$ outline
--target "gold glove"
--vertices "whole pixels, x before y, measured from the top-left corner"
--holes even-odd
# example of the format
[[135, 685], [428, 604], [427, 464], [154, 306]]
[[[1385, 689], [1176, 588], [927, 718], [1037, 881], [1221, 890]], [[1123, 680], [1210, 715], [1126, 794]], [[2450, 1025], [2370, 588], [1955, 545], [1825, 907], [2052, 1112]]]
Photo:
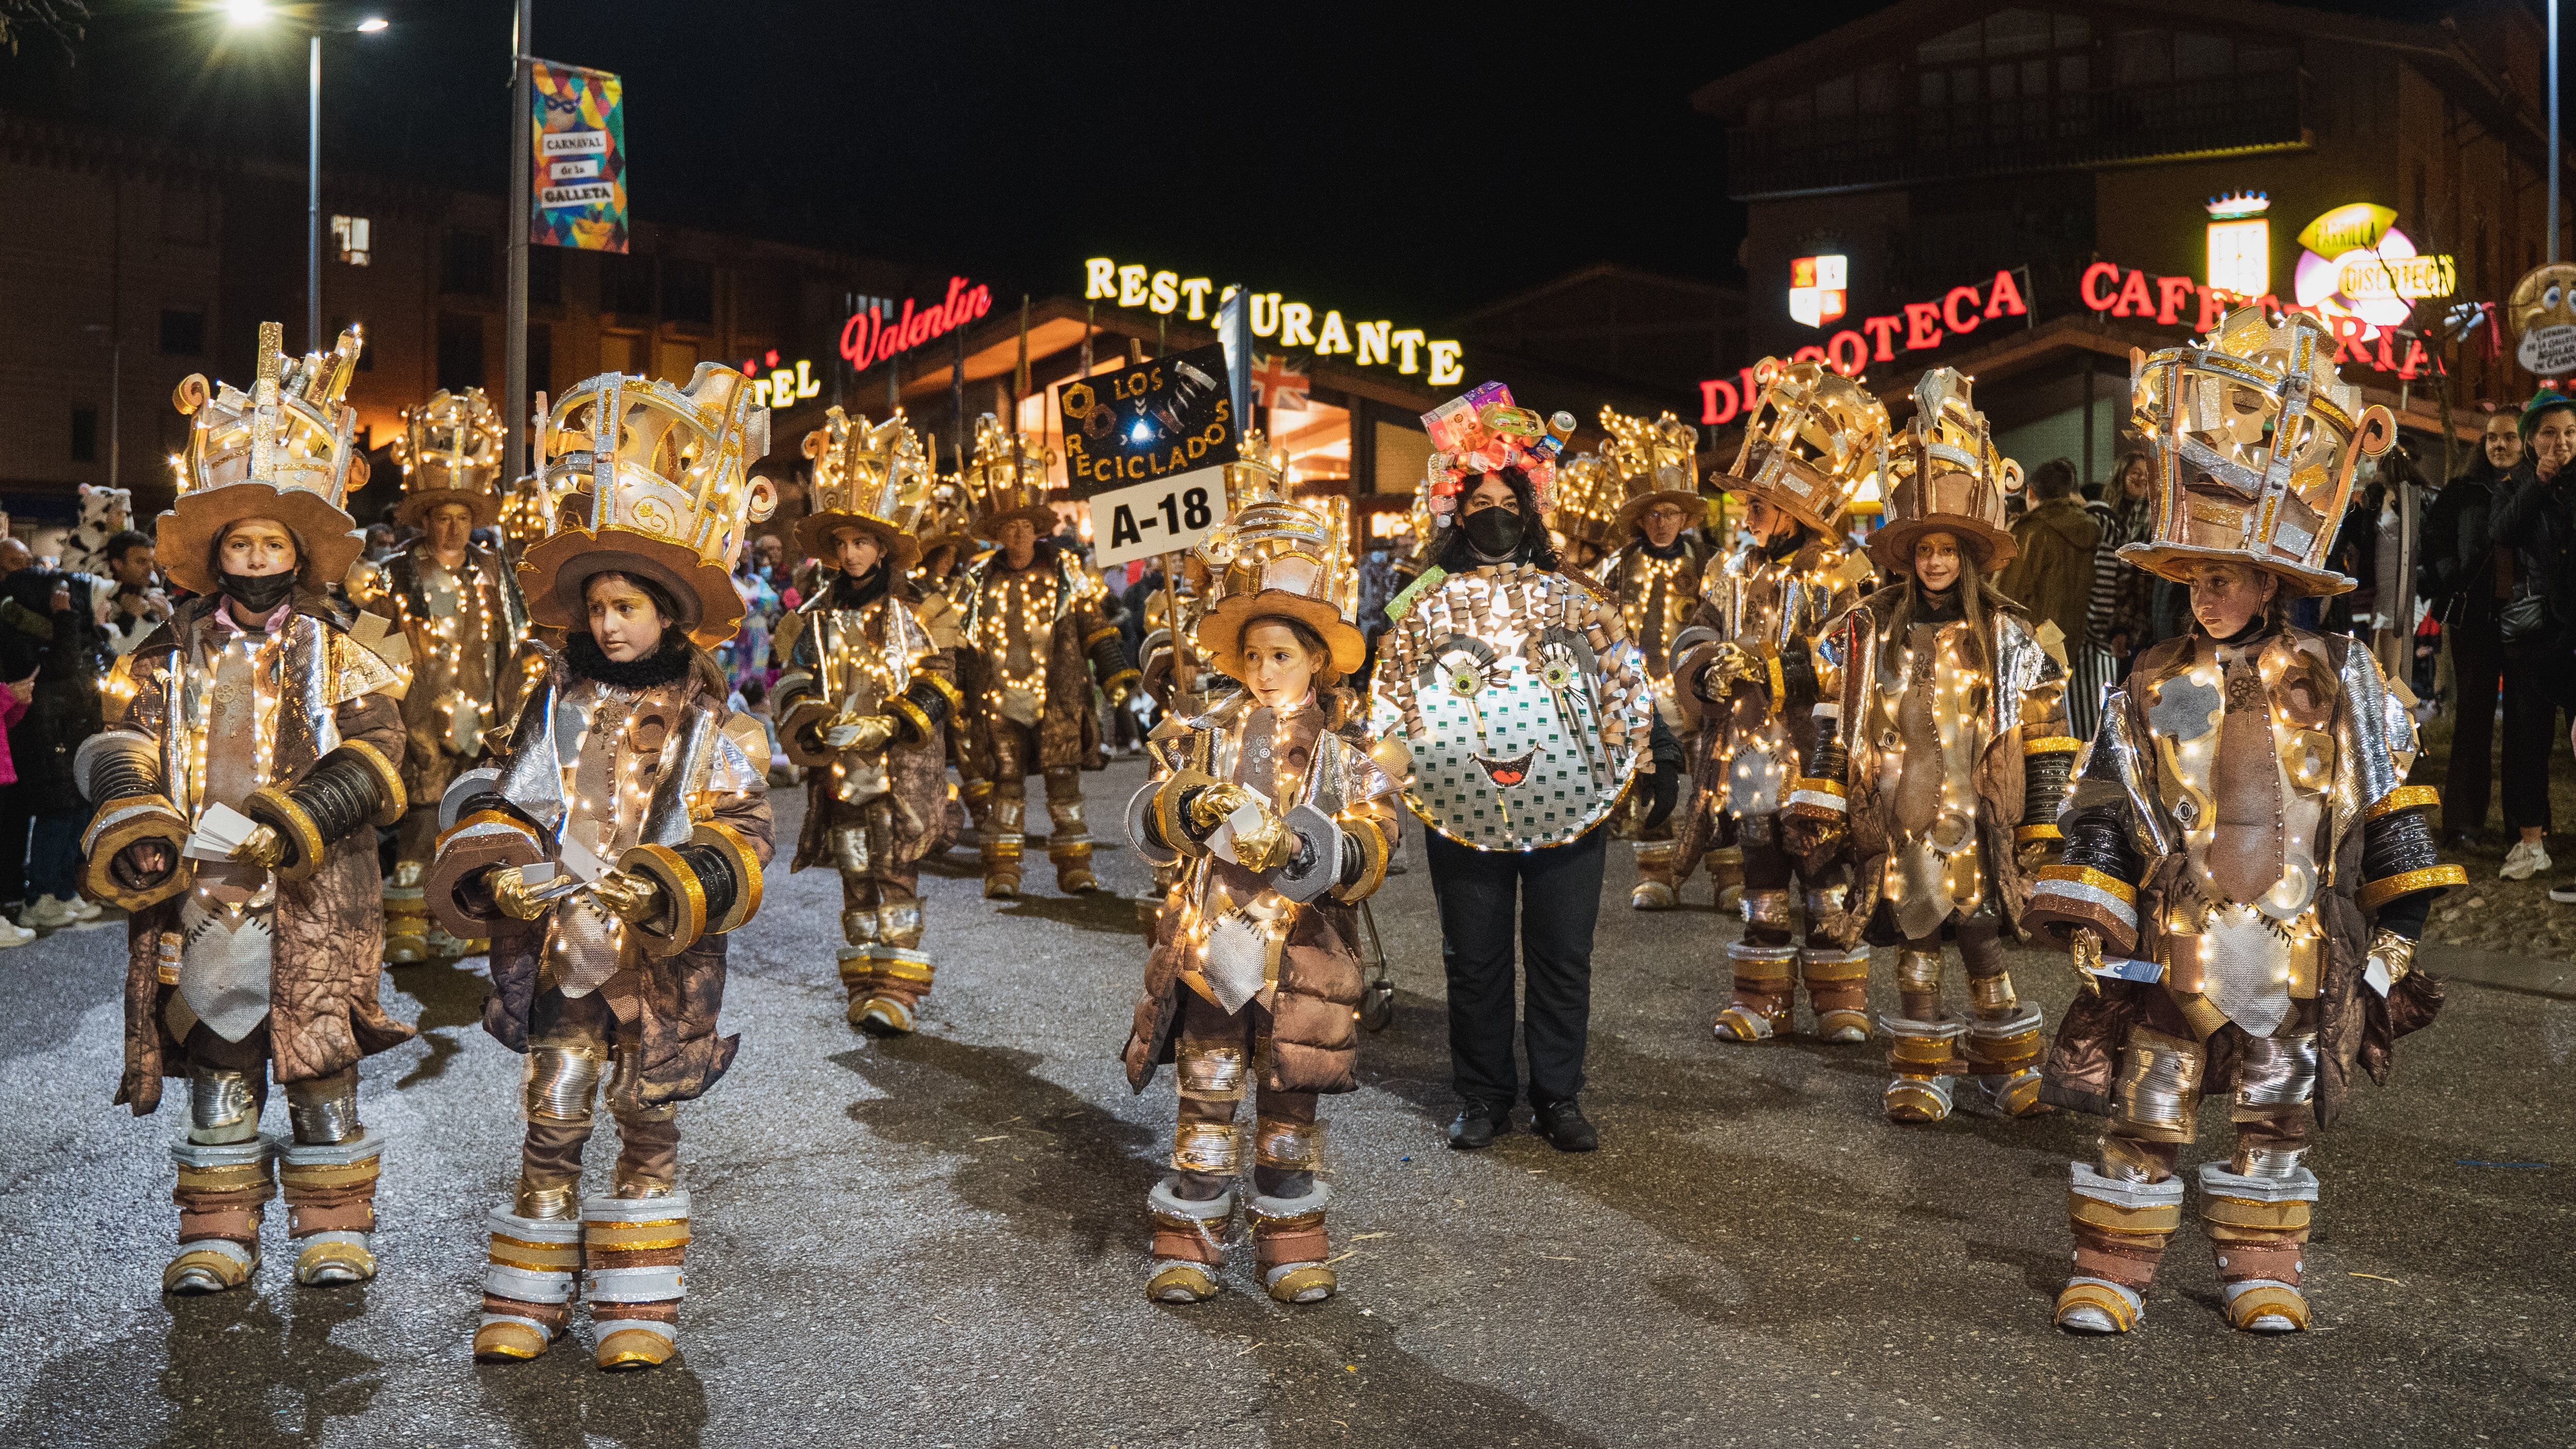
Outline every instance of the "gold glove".
[[1298, 838], [1275, 813], [1264, 806], [1260, 810], [1261, 820], [1250, 830], [1237, 829], [1234, 836], [1234, 848], [1238, 862], [1251, 871], [1264, 872], [1278, 868], [1294, 858], [1300, 842]]
[[613, 869], [603, 873], [589, 888], [591, 893], [602, 905], [628, 923], [640, 925], [654, 918], [659, 912], [659, 888], [651, 879]]
[[1204, 787], [1191, 802], [1189, 812], [1191, 825], [1202, 833], [1211, 831], [1246, 803], [1258, 803], [1259, 798], [1247, 786], [1226, 782]]
[[2413, 957], [2417, 943], [2390, 929], [2380, 928], [2374, 932], [2365, 960], [2365, 971], [2370, 962], [2377, 962], [2382, 966], [2391, 987], [2411, 973]]
[[278, 831], [265, 823], [258, 825], [230, 854], [229, 859], [234, 862], [253, 865], [274, 871], [283, 861], [286, 853], [284, 842]]
[[2035, 875], [2037, 871], [2053, 862], [2060, 842], [2049, 840], [2033, 840], [2022, 843], [2016, 850], [2016, 860], [2021, 871], [2025, 876]]
[[889, 716], [881, 714], [839, 716], [827, 722], [822, 731], [824, 742], [833, 749], [873, 753], [883, 750], [896, 734], [896, 722]]
[[2098, 932], [2090, 927], [2077, 927], [2069, 934], [2070, 963], [2084, 989], [2095, 995], [2100, 995], [2100, 979], [2094, 972], [2103, 962], [2102, 944]]
[[1723, 703], [1736, 682], [1753, 680], [1762, 677], [1751, 658], [1742, 647], [1730, 641], [1718, 645], [1709, 664], [1701, 674], [1699, 687], [1702, 698], [1711, 703]]
[[548, 907], [546, 902], [531, 899], [529, 887], [519, 866], [495, 868], [486, 878], [486, 883], [498, 908], [506, 915], [514, 919], [525, 921], [535, 920], [544, 915]]

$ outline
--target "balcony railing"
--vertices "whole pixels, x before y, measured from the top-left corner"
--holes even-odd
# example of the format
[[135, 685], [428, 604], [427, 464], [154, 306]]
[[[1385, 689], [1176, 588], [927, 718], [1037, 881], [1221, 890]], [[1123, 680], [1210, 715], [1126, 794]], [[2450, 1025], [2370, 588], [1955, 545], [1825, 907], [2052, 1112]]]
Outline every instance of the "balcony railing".
[[2030, 173], [2295, 148], [2307, 143], [2304, 83], [2298, 72], [2284, 72], [1953, 105], [1803, 122], [1739, 126], [1729, 131], [1729, 195], [1742, 200], [1988, 176]]

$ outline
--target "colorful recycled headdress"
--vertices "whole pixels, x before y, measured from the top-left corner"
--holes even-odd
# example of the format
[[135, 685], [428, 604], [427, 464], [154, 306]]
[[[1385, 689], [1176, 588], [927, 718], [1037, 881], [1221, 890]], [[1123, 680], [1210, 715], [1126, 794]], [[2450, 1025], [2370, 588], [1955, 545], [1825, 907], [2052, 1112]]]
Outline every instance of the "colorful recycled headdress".
[[983, 539], [998, 540], [999, 529], [1014, 519], [1027, 518], [1042, 538], [1056, 529], [1058, 518], [1048, 502], [1050, 470], [1054, 461], [1052, 452], [1028, 436], [1009, 432], [995, 415], [987, 413], [976, 420], [973, 459], [960, 472], [974, 515], [974, 529]]
[[356, 411], [343, 400], [363, 345], [358, 327], [343, 332], [333, 350], [292, 358], [282, 352], [283, 326], [273, 322], [260, 324], [255, 387], [250, 394], [192, 373], [173, 391], [174, 406], [193, 423], [185, 453], [174, 463], [179, 491], [172, 508], [158, 516], [161, 567], [180, 587], [210, 595], [218, 589], [211, 555], [220, 537], [233, 524], [252, 518], [271, 519], [289, 528], [300, 542], [299, 578], [313, 589], [341, 581], [363, 551], [363, 539], [342, 505], [347, 489], [364, 484], [369, 466], [356, 441]]
[[403, 410], [403, 427], [391, 446], [391, 457], [403, 470], [404, 495], [394, 511], [396, 522], [415, 528], [424, 526], [429, 510], [441, 503], [457, 503], [469, 508], [475, 529], [497, 525], [503, 510], [497, 487], [506, 435], [505, 425], [481, 388], [466, 388], [461, 394], [441, 390], [421, 405]]
[[931, 488], [930, 473], [919, 438], [899, 409], [885, 421], [871, 426], [864, 414], [853, 417], [836, 405], [827, 410], [823, 427], [808, 432], [801, 447], [814, 464], [811, 491], [813, 511], [795, 525], [795, 541], [802, 551], [832, 566], [836, 557], [833, 536], [839, 529], [855, 527], [875, 536], [893, 577], [909, 572], [924, 551], [913, 531]]
[[1543, 517], [1552, 511], [1554, 474], [1559, 454], [1576, 426], [1571, 414], [1560, 412], [1544, 422], [1535, 411], [1515, 406], [1508, 386], [1492, 380], [1422, 416], [1432, 445], [1426, 480], [1428, 509], [1439, 527], [1456, 522], [1460, 495], [1472, 489], [1481, 475], [1509, 468], [1521, 468], [1532, 484], [1537, 512]]
[[1779, 364], [1769, 360], [1755, 370], [1776, 369], [1748, 415], [1742, 448], [1732, 467], [1712, 477], [1721, 488], [1760, 499], [1786, 511], [1808, 527], [1830, 534], [1862, 485], [1875, 470], [1890, 427], [1884, 404], [1858, 384], [1815, 361]]
[[2163, 577], [2185, 581], [2192, 562], [2219, 561], [2252, 565], [2276, 575], [2292, 595], [2332, 595], [2355, 588], [2355, 581], [2324, 566], [2349, 499], [2356, 462], [2384, 452], [2396, 436], [2393, 418], [2384, 405], [2363, 406], [2359, 388], [2341, 381], [2334, 368], [2335, 339], [2323, 324], [2302, 313], [2272, 321], [2259, 306], [2233, 311], [2207, 339], [2149, 354], [2133, 348], [2132, 419], [2151, 450], [2157, 491], [2150, 538], [2121, 547], [2119, 556]]
[[1572, 457], [1558, 467], [1554, 483], [1554, 508], [1548, 517], [1549, 527], [1569, 541], [1586, 544], [1598, 552], [1612, 548], [1613, 531], [1621, 512], [1622, 491], [1619, 479], [1599, 455], [1587, 452]]
[[1987, 418], [1970, 402], [1970, 380], [1949, 367], [1927, 370], [1915, 387], [1916, 414], [1888, 445], [1882, 485], [1886, 501], [1885, 521], [1867, 543], [1871, 558], [1881, 569], [1909, 573], [1916, 539], [1930, 532], [1952, 533], [1989, 577], [2012, 558], [2017, 550], [2007, 522], [2007, 497], [2021, 488], [2022, 468], [1995, 448]]
[[1314, 500], [1261, 502], [1236, 511], [1194, 549], [1208, 567], [1213, 602], [1202, 615], [1194, 635], [1200, 657], [1231, 676], [1241, 679], [1240, 639], [1249, 621], [1272, 616], [1293, 618], [1313, 628], [1329, 647], [1333, 669], [1346, 676], [1357, 672], [1366, 658], [1365, 640], [1354, 622], [1359, 580], [1350, 559], [1348, 499], [1335, 497]]
[[682, 627], [703, 647], [734, 636], [746, 607], [730, 576], [749, 524], [769, 517], [778, 501], [775, 486], [748, 470], [768, 452], [769, 409], [759, 404], [746, 376], [730, 366], [700, 362], [686, 388], [648, 377], [610, 373], [586, 380], [556, 401], [538, 437], [546, 487], [559, 504], [553, 533], [529, 549], [519, 569], [534, 621], [576, 633], [588, 627], [584, 587], [598, 573], [615, 571], [650, 579], [673, 597]]
[[1674, 503], [1695, 519], [1703, 511], [1695, 481], [1698, 432], [1668, 411], [1653, 421], [1619, 413], [1604, 404], [1598, 418], [1612, 440], [1601, 453], [1603, 463], [1618, 477], [1622, 491], [1612, 537], [1623, 540], [1647, 511], [1662, 503]]

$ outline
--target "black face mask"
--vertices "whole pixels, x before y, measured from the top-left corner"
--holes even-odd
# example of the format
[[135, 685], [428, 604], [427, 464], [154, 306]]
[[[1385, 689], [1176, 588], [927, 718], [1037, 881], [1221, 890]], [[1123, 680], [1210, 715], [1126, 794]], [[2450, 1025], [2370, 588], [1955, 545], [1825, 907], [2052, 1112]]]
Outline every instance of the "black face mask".
[[220, 575], [219, 592], [255, 613], [264, 614], [272, 611], [290, 595], [297, 581], [297, 575], [293, 572], [253, 576], [225, 572]]
[[1522, 541], [1524, 525], [1521, 516], [1509, 507], [1493, 506], [1468, 514], [1463, 524], [1468, 540], [1478, 553], [1488, 557], [1498, 557], [1514, 553]]

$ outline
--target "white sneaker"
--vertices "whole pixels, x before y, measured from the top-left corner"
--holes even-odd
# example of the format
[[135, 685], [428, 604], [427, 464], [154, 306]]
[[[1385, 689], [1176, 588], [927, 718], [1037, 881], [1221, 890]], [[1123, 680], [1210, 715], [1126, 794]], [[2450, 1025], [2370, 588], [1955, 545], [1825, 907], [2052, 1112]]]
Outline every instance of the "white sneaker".
[[20, 927], [0, 916], [0, 950], [25, 945], [37, 939], [37, 932]]
[[77, 917], [70, 904], [45, 894], [21, 911], [17, 924], [24, 928], [39, 930], [58, 929], [72, 924]]
[[75, 897], [68, 902], [76, 921], [84, 923], [96, 921], [102, 915], [102, 907], [84, 898]]
[[2524, 880], [2551, 868], [2552, 862], [2543, 844], [2537, 841], [2523, 840], [2517, 842], [2510, 850], [2499, 871], [2500, 878], [2511, 880]]

